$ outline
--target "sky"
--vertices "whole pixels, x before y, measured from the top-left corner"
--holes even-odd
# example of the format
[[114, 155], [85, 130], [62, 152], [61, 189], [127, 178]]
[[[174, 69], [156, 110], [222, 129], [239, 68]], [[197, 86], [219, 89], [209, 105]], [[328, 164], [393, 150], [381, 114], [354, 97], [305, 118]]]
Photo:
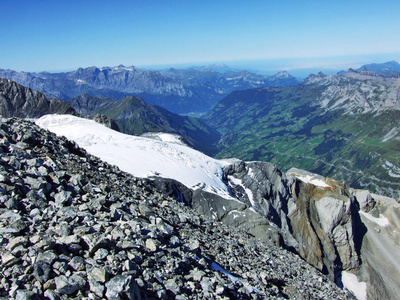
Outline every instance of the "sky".
[[48, 71], [64, 71], [93, 66], [101, 67], [121, 65], [148, 68], [160, 68], [225, 63], [229, 66], [272, 72], [285, 69], [290, 72], [299, 69], [345, 69], [368, 63], [393, 60], [400, 61], [400, 0], [375, 1], [363, 0], [310, 1], [267, 0], [261, 1], [189, 0], [183, 1], [175, 0], [117, 0], [111, 1], [95, 0], [0, 0], [0, 39], [2, 43], [0, 50], [0, 68], [31, 72]]

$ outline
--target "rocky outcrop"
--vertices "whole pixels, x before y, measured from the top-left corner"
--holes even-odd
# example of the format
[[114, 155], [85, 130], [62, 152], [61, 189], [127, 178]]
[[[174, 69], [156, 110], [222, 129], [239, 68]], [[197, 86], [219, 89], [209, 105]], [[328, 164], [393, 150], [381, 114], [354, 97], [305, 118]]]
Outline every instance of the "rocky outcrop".
[[304, 182], [295, 177], [284, 174], [272, 164], [260, 162], [239, 162], [225, 168], [224, 173], [229, 187], [239, 199], [278, 228], [285, 242], [285, 246], [292, 249], [311, 264], [320, 270], [329, 274], [332, 280], [344, 269], [356, 269], [359, 265], [359, 256], [354, 239], [354, 232], [357, 227], [357, 220], [354, 216], [357, 212], [357, 207], [354, 198], [350, 197], [344, 186], [330, 181], [331, 185], [320, 186]]
[[96, 114], [93, 119], [95, 121], [106, 126], [107, 127], [117, 131], [120, 131], [119, 127], [116, 122], [112, 119], [105, 115], [100, 114]]
[[358, 276], [359, 282], [366, 282], [368, 299], [397, 299], [400, 292], [400, 254], [399, 250], [400, 240], [398, 233], [400, 228], [400, 204], [393, 199], [369, 193], [368, 191], [356, 190], [351, 190], [351, 193], [359, 204], [360, 208], [360, 217], [363, 227], [361, 229], [364, 234], [364, 238], [360, 244], [361, 259], [362, 263], [360, 268], [354, 274]]
[[[296, 298], [319, 299], [323, 298], [344, 299], [348, 297], [325, 277], [298, 257], [280, 248], [269, 245], [236, 228], [227, 226], [198, 214], [166, 193], [158, 192], [154, 180], [135, 178], [88, 154], [74, 143], [43, 130], [32, 123], [13, 118], [0, 120], [0, 251], [1, 255], [0, 274], [0, 297], [20, 299], [42, 298], [57, 299], [172, 299], [229, 299]], [[187, 202], [190, 192], [178, 199]]]
[[48, 100], [45, 95], [39, 92], [20, 85], [8, 79], [0, 78], [0, 115], [4, 117], [37, 118], [46, 114], [76, 114], [73, 108], [61, 101], [52, 99], [53, 100]]
[[237, 161], [224, 168], [224, 178], [232, 195], [223, 195], [211, 192], [200, 186], [192, 190], [172, 180], [167, 179], [155, 178], [156, 186], [158, 190], [176, 198], [188, 205], [204, 216], [222, 222], [230, 227], [243, 229], [271, 245], [283, 246], [298, 254], [312, 265], [329, 276], [332, 281], [336, 281], [342, 270], [357, 270], [360, 262], [359, 251], [355, 235], [359, 225], [358, 203], [345, 186], [332, 180], [324, 187], [301, 181], [295, 177], [284, 174], [273, 164], [262, 162], [249, 162]]

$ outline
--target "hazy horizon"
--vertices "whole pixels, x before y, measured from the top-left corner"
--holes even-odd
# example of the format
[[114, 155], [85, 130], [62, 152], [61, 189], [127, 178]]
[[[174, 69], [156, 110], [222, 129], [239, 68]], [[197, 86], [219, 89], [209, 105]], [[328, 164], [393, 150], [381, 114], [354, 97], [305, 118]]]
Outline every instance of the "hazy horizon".
[[0, 23], [2, 30], [0, 34], [3, 45], [0, 49], [0, 68], [28, 72], [76, 70], [80, 67], [99, 66], [133, 65], [142, 68], [161, 68], [206, 65], [216, 63], [224, 63], [233, 68], [254, 70], [271, 75], [284, 69], [295, 76], [304, 75], [310, 70], [332, 72], [369, 63], [380, 63], [392, 60], [400, 61], [400, 40], [399, 36], [400, 20], [397, 13], [400, 9], [400, 2], [389, 0], [384, 2], [368, 1], [337, 1], [333, 2], [309, 1], [257, 1], [235, 2], [223, 0], [217, 1], [165, 1], [159, 0], [137, 1], [71, 0], [67, 2], [44, 0], [39, 1], [18, 0], [0, 2], [0, 9], [3, 13]]

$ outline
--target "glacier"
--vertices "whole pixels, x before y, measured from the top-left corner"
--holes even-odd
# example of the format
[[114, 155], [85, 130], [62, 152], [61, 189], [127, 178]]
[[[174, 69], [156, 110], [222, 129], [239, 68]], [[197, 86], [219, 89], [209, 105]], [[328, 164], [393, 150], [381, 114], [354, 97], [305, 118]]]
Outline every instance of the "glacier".
[[175, 179], [190, 188], [194, 188], [205, 184], [209, 191], [221, 192], [228, 195], [228, 190], [222, 179], [223, 172], [222, 168], [230, 163], [227, 161], [214, 159], [198, 151], [179, 143], [174, 135], [163, 134], [160, 140], [151, 138], [141, 137], [124, 134], [111, 129], [94, 121], [70, 115], [54, 115], [42, 116], [35, 121], [37, 125], [58, 135], [63, 136], [75, 142], [89, 153], [109, 163], [117, 166], [122, 170], [138, 177], [150, 177], [155, 175], [166, 178]]

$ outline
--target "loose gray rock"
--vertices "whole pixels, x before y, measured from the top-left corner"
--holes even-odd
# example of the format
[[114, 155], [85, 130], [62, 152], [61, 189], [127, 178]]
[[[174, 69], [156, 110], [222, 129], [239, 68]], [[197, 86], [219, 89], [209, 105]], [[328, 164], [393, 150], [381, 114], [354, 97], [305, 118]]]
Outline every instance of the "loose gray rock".
[[[323, 298], [346, 299], [347, 295], [319, 272], [297, 256], [268, 241], [258, 239], [238, 226], [230, 226], [194, 210], [189, 203], [177, 202], [174, 195], [156, 188], [157, 181], [134, 177], [88, 154], [74, 143], [39, 128], [30, 122], [17, 119], [1, 119], [0, 124], [0, 173], [2, 177], [0, 196], [0, 297], [6, 298], [61, 299], [172, 299], [267, 299], [298, 298], [319, 299]], [[230, 204], [241, 212], [249, 213], [244, 203]], [[259, 218], [256, 224], [269, 226], [265, 218]], [[23, 148], [13, 147], [20, 142], [27, 143]], [[212, 198], [204, 194], [198, 194], [204, 196], [203, 200]], [[215, 263], [219, 265], [221, 269], [214, 269]], [[190, 199], [188, 191], [185, 199]]]

